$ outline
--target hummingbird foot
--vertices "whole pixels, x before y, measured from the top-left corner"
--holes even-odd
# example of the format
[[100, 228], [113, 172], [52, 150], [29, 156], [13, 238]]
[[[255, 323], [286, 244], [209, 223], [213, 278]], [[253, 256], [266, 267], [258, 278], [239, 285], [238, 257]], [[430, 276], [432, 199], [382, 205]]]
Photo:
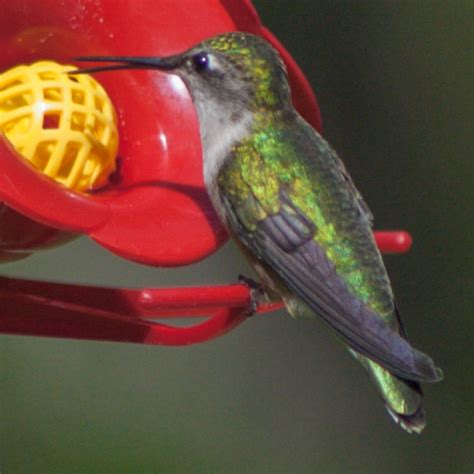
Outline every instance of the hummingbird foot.
[[265, 290], [263, 286], [259, 283], [251, 278], [244, 275], [239, 275], [238, 278], [239, 282], [246, 285], [250, 291], [250, 302], [245, 312], [247, 317], [253, 316], [257, 311], [259, 306], [263, 303], [267, 302], [268, 298]]

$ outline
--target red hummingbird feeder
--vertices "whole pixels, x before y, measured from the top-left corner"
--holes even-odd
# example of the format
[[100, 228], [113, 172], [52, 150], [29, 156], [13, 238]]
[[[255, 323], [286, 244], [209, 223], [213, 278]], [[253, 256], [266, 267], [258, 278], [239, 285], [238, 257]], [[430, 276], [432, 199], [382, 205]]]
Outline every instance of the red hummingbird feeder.
[[[188, 92], [176, 77], [144, 71], [128, 71], [100, 77], [116, 108], [120, 133], [119, 166], [105, 187], [91, 193], [81, 193], [60, 185], [40, 172], [21, 158], [7, 140], [0, 133], [0, 262], [23, 258], [38, 249], [62, 243], [79, 234], [85, 234], [120, 257], [149, 265], [171, 267], [192, 264], [214, 253], [229, 238], [212, 210], [203, 182], [201, 150], [197, 120]], [[288, 68], [294, 104], [308, 122], [321, 132], [321, 121], [317, 103], [309, 84], [293, 59], [273, 35], [261, 23], [250, 0], [202, 0], [198, 9], [194, 0], [121, 2], [110, 0], [80, 0], [72, 2], [21, 0], [14, 2], [3, 2], [0, 20], [0, 70], [45, 59], [69, 64], [71, 57], [87, 55], [122, 55], [165, 56], [182, 51], [204, 39], [228, 31], [247, 31], [264, 37], [280, 52]], [[221, 335], [244, 320], [250, 300], [249, 287], [239, 284], [210, 287], [148, 289], [117, 289], [35, 281], [0, 277], [0, 333], [173, 345], [199, 343]], [[412, 238], [405, 232], [375, 232], [377, 243], [383, 252], [402, 253], [409, 249]], [[169, 318], [183, 316], [207, 316], [203, 322], [187, 327], [176, 327], [155, 322], [151, 318]], [[282, 305], [257, 308], [260, 314]]]

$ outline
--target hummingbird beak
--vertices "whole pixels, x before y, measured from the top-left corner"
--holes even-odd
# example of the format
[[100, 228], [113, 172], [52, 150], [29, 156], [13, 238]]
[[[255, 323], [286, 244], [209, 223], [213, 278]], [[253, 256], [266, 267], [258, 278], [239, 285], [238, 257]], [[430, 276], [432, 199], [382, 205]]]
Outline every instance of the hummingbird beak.
[[95, 62], [120, 63], [108, 65], [83, 68], [77, 70], [69, 71], [68, 74], [77, 74], [92, 73], [116, 70], [137, 69], [153, 69], [165, 71], [171, 71], [180, 66], [183, 62], [183, 55], [174, 55], [161, 58], [159, 57], [155, 57], [101, 56], [85, 56], [74, 58], [75, 61], [82, 62]]

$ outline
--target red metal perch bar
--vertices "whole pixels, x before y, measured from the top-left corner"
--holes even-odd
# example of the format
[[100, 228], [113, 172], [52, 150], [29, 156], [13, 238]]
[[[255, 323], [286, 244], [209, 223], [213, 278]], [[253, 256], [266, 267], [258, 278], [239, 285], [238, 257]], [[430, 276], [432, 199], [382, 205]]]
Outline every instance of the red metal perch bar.
[[[210, 287], [123, 289], [86, 286], [0, 277], [0, 333], [82, 339], [168, 345], [185, 345], [203, 342], [217, 337], [234, 328], [247, 318], [246, 309], [250, 301], [249, 288], [241, 284]], [[376, 232], [375, 236], [380, 249], [385, 252], [400, 253], [408, 251], [411, 245], [411, 238], [408, 233], [401, 231]], [[206, 317], [205, 321], [186, 327], [177, 327], [151, 321], [155, 318]], [[278, 303], [257, 308], [259, 314], [279, 309], [282, 305]]]

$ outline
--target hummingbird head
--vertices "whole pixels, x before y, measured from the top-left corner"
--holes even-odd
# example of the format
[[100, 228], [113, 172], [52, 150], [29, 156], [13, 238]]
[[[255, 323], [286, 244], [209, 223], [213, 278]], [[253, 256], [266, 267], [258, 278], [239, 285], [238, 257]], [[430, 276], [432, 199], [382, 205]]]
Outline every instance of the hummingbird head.
[[234, 32], [220, 35], [204, 41], [182, 53], [166, 57], [82, 57], [76, 59], [83, 61], [115, 62], [120, 64], [82, 69], [76, 72], [97, 72], [121, 69], [154, 69], [177, 75], [184, 81], [191, 95], [201, 122], [207, 123], [209, 116], [225, 116], [237, 121], [244, 115], [260, 110], [281, 108], [291, 102], [286, 70], [281, 58], [268, 42], [257, 36], [248, 33]]
[[286, 69], [280, 56], [272, 46], [260, 37], [248, 33], [234, 32], [219, 35], [204, 41], [180, 54], [164, 57], [81, 57], [76, 60], [83, 61], [112, 62], [117, 64], [81, 69], [72, 73], [88, 73], [124, 69], [139, 69], [158, 70], [179, 76], [185, 84], [193, 100], [198, 116], [205, 161], [212, 163], [212, 167], [218, 167], [223, 157], [235, 142], [249, 134], [255, 117], [268, 117], [270, 111], [287, 108], [291, 102]]
[[264, 40], [260, 37], [244, 33], [229, 33], [214, 37], [199, 44], [187, 52], [183, 54], [184, 61], [176, 72], [186, 84], [197, 107], [225, 108], [233, 114], [237, 115], [255, 111], [259, 109], [277, 109], [283, 107], [289, 100], [290, 96], [286, 70], [282, 60], [277, 52]]

